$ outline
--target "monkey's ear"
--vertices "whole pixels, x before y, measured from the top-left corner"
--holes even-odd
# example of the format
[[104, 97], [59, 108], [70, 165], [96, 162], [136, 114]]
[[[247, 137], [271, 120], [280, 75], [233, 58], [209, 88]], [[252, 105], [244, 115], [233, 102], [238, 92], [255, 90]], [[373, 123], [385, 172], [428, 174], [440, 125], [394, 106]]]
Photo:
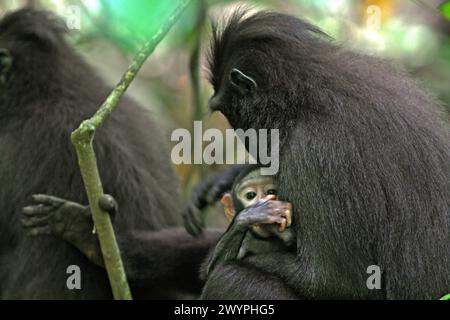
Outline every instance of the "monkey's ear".
[[235, 212], [233, 204], [232, 197], [230, 193], [225, 193], [222, 197], [220, 201], [221, 203], [224, 207], [224, 211], [226, 218], [230, 221], [232, 221], [235, 215]]
[[229, 78], [230, 83], [234, 89], [236, 89], [238, 93], [244, 96], [245, 95], [253, 93], [257, 88], [257, 84], [255, 80], [250, 77], [246, 75], [238, 69], [237, 68], [233, 68], [230, 73]]

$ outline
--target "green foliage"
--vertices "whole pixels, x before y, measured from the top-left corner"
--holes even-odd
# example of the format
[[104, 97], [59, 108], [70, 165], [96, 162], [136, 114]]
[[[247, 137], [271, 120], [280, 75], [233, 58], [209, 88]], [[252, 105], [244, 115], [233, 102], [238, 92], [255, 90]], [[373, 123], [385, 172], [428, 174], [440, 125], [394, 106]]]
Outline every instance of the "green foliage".
[[449, 19], [450, 19], [450, 1], [448, 1], [440, 5], [439, 9], [443, 15]]
[[450, 300], [450, 294], [446, 294], [448, 295], [443, 296], [440, 300]]
[[[131, 1], [123, 0], [101, 0], [102, 9], [109, 17], [109, 21], [110, 33], [115, 34], [114, 40], [121, 42], [117, 44], [131, 51], [135, 51], [135, 46], [130, 44], [135, 44], [138, 46], [144, 42], [149, 34], [154, 34], [160, 26], [161, 21], [167, 19], [173, 10], [180, 4], [180, 0], [135, 0]], [[184, 16], [179, 22], [176, 32], [173, 33], [169, 40], [178, 42], [188, 40], [191, 38], [195, 17], [196, 10], [195, 5], [198, 1], [194, 1], [187, 9]]]

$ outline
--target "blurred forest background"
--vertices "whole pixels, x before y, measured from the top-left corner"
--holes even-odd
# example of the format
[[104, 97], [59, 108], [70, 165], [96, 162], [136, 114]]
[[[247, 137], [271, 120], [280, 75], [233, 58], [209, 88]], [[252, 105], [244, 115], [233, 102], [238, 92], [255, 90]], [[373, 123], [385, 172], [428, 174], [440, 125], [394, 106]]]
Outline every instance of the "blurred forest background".
[[[244, 4], [260, 9], [271, 9], [302, 17], [319, 26], [338, 41], [357, 50], [386, 57], [405, 67], [413, 76], [421, 81], [434, 94], [442, 100], [447, 110], [450, 110], [450, 1], [430, 0], [252, 0], [244, 1], [210, 0], [193, 0], [181, 19], [159, 46], [140, 72], [128, 92], [143, 105], [152, 110], [156, 117], [167, 130], [167, 138], [170, 142], [170, 132], [176, 128], [192, 128], [194, 120], [203, 120], [203, 130], [211, 127], [224, 129], [228, 127], [225, 119], [219, 114], [210, 115], [206, 105], [212, 91], [206, 80], [204, 53], [208, 48], [211, 20], [225, 15], [236, 7]], [[115, 85], [138, 49], [149, 36], [153, 34], [176, 6], [178, 0], [0, 0], [0, 15], [28, 4], [51, 10], [66, 18], [71, 23], [70, 17], [79, 15], [81, 20], [72, 22], [69, 39], [109, 84]], [[184, 196], [188, 195], [191, 187], [203, 176], [219, 168], [215, 166], [181, 165], [176, 168], [181, 178]]]

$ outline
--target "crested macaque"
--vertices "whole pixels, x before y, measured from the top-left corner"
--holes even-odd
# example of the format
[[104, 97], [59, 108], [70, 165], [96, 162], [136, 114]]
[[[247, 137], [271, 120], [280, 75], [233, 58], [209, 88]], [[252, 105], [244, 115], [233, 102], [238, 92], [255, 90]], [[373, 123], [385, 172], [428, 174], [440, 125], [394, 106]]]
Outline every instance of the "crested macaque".
[[290, 228], [292, 220], [292, 207], [290, 203], [278, 200], [278, 191], [271, 176], [262, 175], [260, 167], [251, 166], [237, 177], [231, 191], [224, 194], [221, 200], [226, 218], [231, 222], [227, 230], [217, 244], [206, 268], [207, 275], [216, 264], [237, 259], [244, 259], [249, 256], [271, 252], [290, 251], [295, 251], [295, 236]]
[[[294, 254], [273, 251], [245, 259], [218, 263], [209, 274], [201, 296], [206, 299], [439, 299], [450, 290], [450, 137], [449, 124], [440, 102], [427, 92], [400, 67], [378, 57], [353, 51], [332, 39], [317, 27], [292, 15], [264, 11], [253, 13], [240, 9], [225, 22], [214, 27], [209, 63], [210, 79], [214, 92], [209, 104], [211, 110], [222, 112], [234, 129], [279, 129], [279, 172], [273, 177], [281, 198], [293, 205], [291, 230], [295, 234], [297, 248]], [[381, 288], [373, 291], [367, 284], [369, 267], [374, 265], [381, 269]], [[189, 211], [204, 198], [203, 194], [195, 194]], [[217, 177], [217, 185], [226, 186], [229, 180], [226, 176], [224, 181]], [[215, 190], [213, 183], [208, 190]]]
[[[97, 238], [92, 233], [93, 224], [89, 212], [78, 207], [71, 211], [71, 206], [61, 199], [37, 196], [34, 205], [25, 210], [25, 224], [36, 237], [29, 237], [20, 222], [22, 216], [19, 208], [25, 207], [34, 193], [52, 194], [81, 203], [88, 203], [74, 148], [70, 138], [71, 133], [83, 121], [95, 113], [113, 89], [105, 83], [66, 39], [67, 29], [65, 22], [49, 12], [24, 9], [3, 15], [0, 20], [0, 292], [0, 299], [112, 299], [112, 293], [107, 273], [89, 260], [68, 242], [52, 235], [53, 228], [80, 244], [83, 252], [101, 264], [100, 257], [95, 258], [97, 247], [88, 246]], [[168, 141], [164, 132], [152, 114], [126, 94], [120, 101], [117, 109], [97, 133], [93, 144], [105, 192], [114, 194], [122, 209], [114, 218], [113, 224], [119, 247], [126, 256], [126, 271], [130, 276], [130, 285], [134, 299], [178, 298], [181, 292], [199, 294], [202, 285], [198, 277], [198, 267], [217, 240], [212, 236], [194, 240], [182, 227], [182, 202], [179, 193], [179, 182], [171, 165]], [[82, 290], [69, 290], [67, 286], [67, 267], [76, 264], [82, 271]], [[68, 220], [66, 224], [57, 222], [59, 218]]]

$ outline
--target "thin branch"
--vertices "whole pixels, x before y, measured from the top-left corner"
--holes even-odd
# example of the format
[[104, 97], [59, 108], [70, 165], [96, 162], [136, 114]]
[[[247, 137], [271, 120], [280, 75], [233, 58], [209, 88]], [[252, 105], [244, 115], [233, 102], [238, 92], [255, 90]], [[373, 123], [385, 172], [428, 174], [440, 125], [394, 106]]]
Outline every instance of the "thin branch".
[[190, 58], [190, 75], [192, 87], [193, 101], [193, 122], [197, 120], [201, 120], [202, 116], [202, 99], [200, 83], [200, 64], [201, 46], [203, 31], [206, 19], [207, 9], [207, 5], [205, 0], [199, 0], [197, 5], [198, 5], [197, 19], [195, 27], [195, 43]]
[[92, 214], [95, 227], [97, 231], [102, 251], [114, 298], [120, 300], [127, 300], [132, 299], [126, 276], [115, 237], [113, 227], [108, 213], [101, 210], [98, 204], [98, 200], [103, 194], [103, 189], [99, 174], [95, 153], [93, 149], [93, 141], [96, 130], [100, 127], [117, 106], [118, 102], [125, 92], [150, 54], [154, 51], [159, 42], [164, 38], [171, 28], [180, 17], [191, 0], [180, 0], [179, 4], [170, 16], [138, 53], [115, 88], [100, 108], [93, 117], [82, 122], [78, 129], [73, 132], [71, 138], [76, 150], [78, 161], [86, 190]]
[[[206, 20], [208, 8], [206, 0], [199, 0], [197, 4], [197, 16], [195, 26], [194, 28], [195, 36], [194, 46], [191, 53], [189, 64], [190, 78], [192, 89], [192, 126], [194, 121], [201, 120], [203, 115], [203, 105], [201, 89], [200, 74], [200, 65], [201, 47], [202, 37]], [[186, 176], [184, 186], [189, 186], [194, 176], [195, 169], [191, 169]], [[201, 165], [199, 168], [200, 180], [206, 175], [205, 168]], [[191, 131], [193, 131], [193, 127], [191, 127]], [[189, 188], [183, 188], [186, 190]]]

